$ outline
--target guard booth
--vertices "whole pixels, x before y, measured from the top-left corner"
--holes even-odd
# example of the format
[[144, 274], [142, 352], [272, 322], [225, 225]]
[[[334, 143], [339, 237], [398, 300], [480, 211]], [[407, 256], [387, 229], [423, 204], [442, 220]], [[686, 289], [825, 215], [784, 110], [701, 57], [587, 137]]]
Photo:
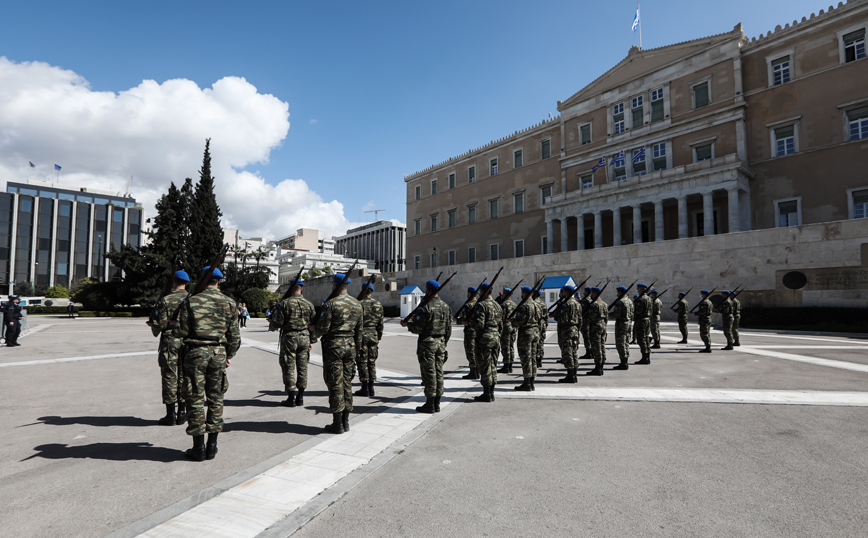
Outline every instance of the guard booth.
[[400, 314], [402, 319], [408, 316], [420, 303], [425, 293], [417, 286], [406, 286], [399, 292], [400, 300]]
[[567, 285], [575, 287], [576, 283], [572, 276], [568, 275], [556, 276], [546, 277], [540, 289], [542, 298], [549, 309], [559, 298], [559, 293], [562, 288]]

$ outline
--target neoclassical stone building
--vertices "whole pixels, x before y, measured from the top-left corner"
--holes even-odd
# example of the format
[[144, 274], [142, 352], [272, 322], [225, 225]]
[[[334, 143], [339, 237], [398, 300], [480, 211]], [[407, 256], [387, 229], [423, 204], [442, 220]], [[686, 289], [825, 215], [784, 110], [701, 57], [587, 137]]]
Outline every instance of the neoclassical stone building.
[[749, 40], [739, 24], [730, 32], [650, 50], [631, 49], [625, 59], [576, 94], [558, 103], [559, 116], [404, 178], [407, 185], [408, 269], [508, 258], [856, 218], [868, 217], [868, 62], [864, 43], [868, 26], [868, 0], [853, 0]]

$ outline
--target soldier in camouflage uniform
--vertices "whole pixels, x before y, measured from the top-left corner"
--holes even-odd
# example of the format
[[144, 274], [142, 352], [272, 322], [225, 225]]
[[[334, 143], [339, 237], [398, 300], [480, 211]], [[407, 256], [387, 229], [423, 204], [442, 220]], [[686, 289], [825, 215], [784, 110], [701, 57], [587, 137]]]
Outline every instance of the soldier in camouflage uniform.
[[615, 366], [613, 370], [628, 370], [629, 350], [629, 343], [632, 332], [632, 327], [634, 316], [634, 306], [632, 300], [627, 297], [627, 288], [623, 286], [617, 287], [618, 297], [612, 306], [615, 322], [615, 334], [616, 348], [618, 352], [620, 361], [619, 365]]
[[678, 324], [682, 336], [682, 340], [677, 343], [682, 344], [687, 343], [688, 334], [687, 327], [689, 307], [685, 292], [680, 292], [678, 296], [679, 300], [671, 307], [671, 310], [675, 311], [677, 316]]
[[273, 309], [269, 320], [270, 328], [280, 330], [280, 349], [279, 362], [287, 398], [282, 404], [291, 407], [303, 405], [303, 397], [307, 386], [308, 366], [311, 347], [316, 340], [310, 326], [315, 315], [315, 306], [302, 296], [303, 281], [294, 278], [289, 281], [290, 286], [296, 286], [292, 294]]
[[589, 328], [590, 326], [587, 322], [588, 309], [593, 300], [591, 296], [591, 287], [585, 287], [583, 291], [583, 295], [580, 301], [582, 318], [581, 332], [584, 344], [585, 352], [582, 356], [578, 357], [579, 360], [593, 357], [590, 351], [590, 343]]
[[697, 306], [694, 314], [698, 316], [700, 337], [705, 345], [705, 349], [699, 351], [703, 353], [711, 353], [710, 333], [711, 317], [713, 306], [711, 302], [708, 298], [709, 294], [709, 290], [702, 290], [701, 293], [702, 300]]
[[595, 363], [595, 368], [584, 375], [603, 376], [603, 368], [606, 360], [605, 351], [605, 344], [607, 335], [606, 330], [608, 318], [608, 305], [599, 297], [603, 290], [598, 287], [592, 287], [592, 302], [589, 306], [588, 313], [586, 320], [589, 325], [589, 333], [591, 344], [591, 353]]
[[635, 362], [635, 364], [650, 364], [651, 346], [650, 348], [649, 334], [651, 326], [651, 319], [653, 308], [653, 301], [647, 294], [647, 285], [641, 283], [636, 286], [639, 295], [634, 302], [634, 333], [642, 355], [640, 360]]
[[541, 368], [545, 352], [544, 347], [547, 336], [547, 327], [549, 323], [548, 307], [542, 298], [539, 290], [534, 293], [533, 301], [536, 305], [538, 309], [538, 314], [540, 318], [539, 325], [539, 338], [535, 355], [536, 359], [536, 367]]
[[[241, 344], [236, 303], [217, 289], [223, 276], [219, 269], [215, 269], [204, 291], [191, 297], [181, 305], [178, 320], [172, 335], [183, 340], [183, 357], [185, 392], [188, 416], [187, 434], [193, 436], [194, 446], [185, 453], [188, 458], [197, 461], [214, 458], [217, 452], [217, 435], [223, 428], [223, 397], [228, 388], [228, 380], [225, 371]], [[204, 409], [205, 397], [208, 402], [207, 418]], [[206, 431], [208, 435], [207, 446], [203, 446]]]
[[483, 391], [481, 395], [474, 397], [474, 401], [485, 402], [491, 402], [495, 400], [494, 391], [497, 380], [497, 374], [496, 365], [503, 324], [502, 309], [491, 297], [491, 285], [487, 283], [480, 286], [480, 300], [470, 312], [469, 320], [464, 323], [472, 325], [477, 336], [476, 347], [476, 355], [477, 369], [480, 375]]
[[500, 304], [503, 316], [503, 327], [501, 335], [501, 353], [503, 357], [503, 367], [497, 372], [502, 373], [513, 373], [513, 363], [515, 359], [515, 345], [517, 334], [515, 327], [507, 320], [516, 307], [516, 303], [510, 298], [502, 301], [502, 297], [511, 296], [511, 288], [504, 288], [499, 304]]
[[529, 297], [533, 288], [527, 286], [521, 287], [523, 304], [517, 307], [511, 323], [518, 328], [517, 344], [523, 372], [523, 383], [514, 389], [521, 391], [535, 391], [534, 382], [537, 369], [535, 357], [536, 348], [539, 338], [539, 310]]
[[323, 305], [320, 316], [315, 325], [315, 334], [322, 341], [323, 364], [323, 376], [329, 391], [329, 404], [333, 417], [333, 423], [325, 427], [327, 432], [341, 434], [349, 430], [349, 415], [353, 408], [352, 380], [354, 376], [356, 354], [362, 343], [363, 309], [359, 301], [347, 294], [347, 285], [352, 281], [341, 274], [335, 274], [333, 278], [333, 290], [338, 291], [338, 295]]
[[363, 323], [362, 344], [359, 350], [357, 362], [361, 387], [355, 394], [361, 396], [367, 396], [373, 398], [375, 394], [374, 384], [376, 379], [376, 362], [378, 355], [378, 345], [382, 338], [384, 323], [384, 310], [382, 304], [372, 297], [374, 289], [373, 284], [366, 284], [363, 299], [360, 301], [363, 309]]
[[440, 412], [440, 402], [444, 388], [443, 366], [447, 358], [446, 353], [446, 347], [451, 336], [452, 330], [451, 321], [452, 313], [448, 305], [438, 297], [440, 285], [436, 280], [431, 280], [426, 283], [426, 290], [429, 296], [434, 296], [426, 305], [414, 312], [413, 316], [409, 322], [402, 321], [401, 325], [410, 329], [411, 333], [420, 335], [417, 342], [417, 354], [426, 400], [425, 404], [416, 408], [417, 412], [426, 413]]
[[[470, 370], [468, 374], [462, 377], [464, 379], [480, 379], [476, 363], [476, 337], [475, 330], [472, 325], [464, 325], [464, 347]], [[454, 318], [455, 322], [463, 323], [466, 319], [466, 313], [470, 311], [475, 306], [476, 302], [477, 289], [472, 286], [467, 289], [467, 303], [459, 316]]]
[[738, 292], [730, 297], [733, 307], [733, 323], [732, 332], [734, 340], [733, 346], [740, 346], [739, 335], [739, 329], [741, 314], [741, 304], [736, 295], [741, 293], [740, 291], [736, 291]]
[[662, 312], [662, 301], [658, 298], [659, 292], [655, 289], [648, 292], [652, 300], [652, 312], [650, 326], [650, 333], [653, 342], [650, 349], [661, 349], [660, 340], [660, 324]]
[[564, 383], [577, 383], [577, 371], [578, 363], [576, 355], [579, 342], [579, 336], [582, 319], [581, 307], [574, 297], [575, 288], [571, 286], [564, 286], [559, 293], [562, 300], [569, 296], [553, 313], [553, 317], [557, 323], [558, 342], [561, 352], [562, 361], [567, 371], [566, 377], [557, 381]]
[[[161, 371], [162, 385], [162, 400], [166, 407], [166, 415], [158, 421], [160, 425], [180, 425], [185, 423], [187, 418], [183, 392], [183, 372], [179, 372], [179, 356], [181, 352], [182, 341], [172, 335], [173, 323], [172, 318], [183, 300], [187, 295], [185, 288], [190, 279], [186, 271], [178, 270], [173, 276], [173, 290], [161, 299], [153, 311], [147, 323], [151, 328], [153, 335], [160, 337], [158, 362]], [[177, 415], [174, 409], [177, 403]]]
[[731, 293], [730, 291], [722, 291], [723, 300], [714, 310], [722, 314], [722, 329], [728, 345], [721, 350], [733, 350], [733, 343], [734, 341], [732, 329], [734, 319], [733, 312], [733, 306], [730, 299]]

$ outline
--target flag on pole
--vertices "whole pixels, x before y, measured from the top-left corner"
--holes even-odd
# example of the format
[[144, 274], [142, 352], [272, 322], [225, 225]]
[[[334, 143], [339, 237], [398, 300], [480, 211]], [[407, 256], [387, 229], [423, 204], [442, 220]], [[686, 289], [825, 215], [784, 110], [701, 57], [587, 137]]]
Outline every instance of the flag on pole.
[[60, 166], [56, 164], [54, 164], [54, 168], [56, 171], [60, 171], [61, 170], [61, 166]]
[[36, 165], [30, 161], [29, 160], [29, 165], [31, 168], [35, 168]]
[[611, 166], [615, 166], [620, 163], [623, 164], [624, 158], [624, 154], [623, 149], [618, 155], [614, 156], [614, 157], [611, 162]]
[[637, 9], [631, 29], [634, 33], [637, 30], [640, 24], [640, 12], [639, 7], [637, 4]]
[[638, 150], [634, 151], [634, 156], [633, 154], [632, 161], [634, 163], [641, 162], [645, 161], [646, 154], [644, 146]]
[[598, 169], [602, 167], [606, 166], [606, 159], [605, 157], [601, 157], [601, 158], [597, 163], [592, 169], [591, 171], [594, 172]]

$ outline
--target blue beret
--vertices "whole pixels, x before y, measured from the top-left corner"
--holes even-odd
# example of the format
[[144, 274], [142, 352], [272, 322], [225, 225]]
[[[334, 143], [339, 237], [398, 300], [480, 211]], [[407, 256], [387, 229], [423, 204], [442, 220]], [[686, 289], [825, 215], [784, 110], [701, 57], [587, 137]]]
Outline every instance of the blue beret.
[[440, 286], [439, 282], [435, 280], [428, 280], [426, 284], [426, 289], [430, 290], [435, 291], [439, 290]]
[[643, 283], [639, 283], [638, 285], [637, 283], [637, 287], [639, 287], [646, 288], [646, 290], [648, 286], [647, 285]]
[[[337, 284], [341, 284], [343, 281], [345, 275], [340, 273], [336, 273], [333, 277], [333, 282]], [[347, 284], [351, 283], [351, 280], [348, 276], [345, 283]]]
[[653, 289], [648, 293], [655, 294], [659, 294], [658, 290], [654, 289]]
[[530, 286], [522, 286], [521, 291], [523, 292], [527, 292], [527, 293], [531, 292], [533, 288]]
[[586, 287], [585, 286], [584, 291], [592, 291], [592, 287]]
[[599, 287], [595, 286], [591, 288], [591, 291], [596, 292], [600, 292], [603, 290]]
[[469, 293], [474, 293], [478, 290], [475, 287], [471, 286], [467, 289], [468, 294]]
[[619, 286], [615, 289], [619, 292], [626, 292], [627, 290], [628, 289], [624, 286]]
[[684, 292], [679, 292], [679, 296], [683, 296], [687, 294]]
[[573, 293], [575, 290], [575, 288], [571, 286], [567, 285], [561, 289], [567, 293]]
[[184, 271], [183, 270], [179, 270], [175, 272], [174, 277], [175, 279], [187, 282], [191, 281], [190, 280], [189, 275]]
[[505, 293], [510, 293], [512, 291], [511, 288], [505, 287], [503, 289], [504, 294]]
[[367, 284], [367, 289], [371, 291], [374, 291], [374, 287], [373, 284]]
[[480, 286], [480, 290], [483, 291], [488, 290], [491, 286], [491, 284], [489, 283], [484, 283]]
[[[211, 278], [222, 278], [224, 277], [223, 273], [218, 269], [220, 268], [215, 268], [211, 276]], [[207, 272], [210, 267], [211, 266], [204, 268], [203, 267], [202, 274], [203, 275]]]
[[731, 292], [727, 290], [720, 292], [723, 294], [730, 295], [731, 293]]
[[705, 295], [709, 294], [709, 291], [707, 290], [701, 290], [702, 295], [703, 294], [707, 294]]
[[304, 281], [300, 280], [301, 279], [292, 278], [289, 282], [290, 286], [295, 285], [298, 287], [304, 287]]

